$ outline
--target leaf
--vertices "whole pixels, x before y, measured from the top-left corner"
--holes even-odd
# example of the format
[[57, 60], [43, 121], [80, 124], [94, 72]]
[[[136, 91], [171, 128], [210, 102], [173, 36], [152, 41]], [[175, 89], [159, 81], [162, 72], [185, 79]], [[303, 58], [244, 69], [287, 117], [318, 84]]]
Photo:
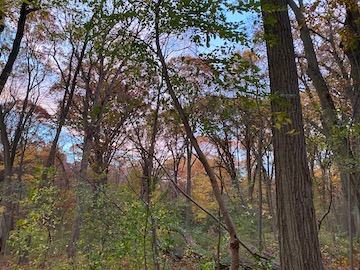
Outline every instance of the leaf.
[[293, 129], [288, 132], [287, 133], [288, 135], [295, 136], [299, 134], [300, 134], [300, 132], [295, 130], [296, 129]]
[[16, 221], [16, 226], [19, 227], [20, 227], [27, 223], [25, 219], [20, 219]]
[[167, 195], [169, 192], [169, 190], [166, 190], [166, 191], [160, 194], [159, 199], [159, 200], [163, 200]]
[[275, 123], [274, 127], [278, 129], [282, 129], [280, 128], [282, 127], [280, 123], [276, 122], [278, 123]]

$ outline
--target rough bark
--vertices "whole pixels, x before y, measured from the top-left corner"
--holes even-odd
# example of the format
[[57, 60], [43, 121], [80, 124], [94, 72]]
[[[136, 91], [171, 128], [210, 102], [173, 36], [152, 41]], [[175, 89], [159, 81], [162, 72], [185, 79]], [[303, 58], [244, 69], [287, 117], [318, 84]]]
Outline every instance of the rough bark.
[[[286, 113], [291, 122], [282, 124], [282, 128], [273, 128], [273, 137], [277, 202], [277, 211], [279, 231], [279, 237], [281, 269], [306, 270], [323, 269], [317, 231], [310, 174], [307, 162], [299, 92], [294, 49], [290, 23], [287, 8], [286, 0], [268, 0], [263, 2], [264, 27], [266, 36], [275, 39], [267, 42], [267, 50], [269, 70], [271, 94], [277, 98], [272, 98], [271, 107], [275, 122], [277, 113]], [[276, 24], [267, 24], [269, 17], [276, 20]], [[268, 7], [276, 9], [269, 12]]]
[[[304, 46], [304, 50], [308, 65], [307, 74], [312, 81], [318, 95], [323, 112], [322, 119], [322, 123], [324, 134], [330, 142], [335, 141], [333, 149], [340, 158], [336, 161], [342, 169], [350, 172], [350, 181], [346, 182], [342, 181], [342, 187], [346, 198], [348, 198], [348, 182], [351, 186], [351, 190], [355, 200], [354, 204], [360, 210], [360, 181], [358, 181], [360, 174], [360, 169], [358, 164], [349, 168], [349, 161], [355, 161], [358, 146], [360, 143], [359, 139], [353, 145], [353, 149], [350, 148], [349, 138], [341, 135], [333, 127], [344, 129], [339, 123], [334, 102], [331, 96], [328, 85], [321, 72], [314, 48], [313, 42], [311, 38], [310, 31], [306, 23], [305, 18], [300, 9], [293, 0], [287, 0], [296, 17], [300, 31], [300, 36]], [[347, 33], [347, 39], [356, 39], [351, 41], [347, 40], [343, 41], [344, 50], [350, 61], [351, 69], [350, 77], [352, 77], [353, 85], [347, 89], [347, 97], [352, 105], [353, 113], [352, 117], [355, 124], [360, 123], [360, 70], [359, 66], [360, 56], [360, 39], [354, 37], [359, 37], [360, 27], [359, 23], [360, 17], [359, 9], [356, 1], [349, 1], [347, 4], [347, 12], [345, 24], [345, 29]], [[344, 80], [348, 78], [347, 74], [343, 71]], [[338, 67], [342, 70], [344, 69], [341, 65]], [[350, 42], [352, 46], [346, 44]], [[338, 57], [335, 54], [335, 59]]]
[[[345, 32], [346, 34], [343, 41], [344, 51], [349, 60], [351, 68], [350, 76], [353, 83], [352, 87], [348, 92], [348, 98], [352, 106], [352, 120], [354, 125], [360, 125], [360, 37], [360, 9], [358, 1], [352, 0], [346, 2], [346, 9]], [[360, 154], [359, 156], [360, 146], [360, 135], [351, 142], [348, 142], [348, 159], [352, 164], [349, 169], [349, 179], [350, 187], [348, 190], [348, 197], [354, 196], [353, 205], [357, 205], [357, 212], [360, 212], [360, 166], [359, 162]]]
[[348, 58], [350, 62], [351, 67], [351, 71], [350, 75], [353, 82], [353, 86], [348, 93], [348, 97], [352, 105], [353, 113], [352, 117], [353, 117], [355, 124], [360, 122], [360, 40], [359, 36], [360, 32], [360, 8], [357, 0], [350, 0], [345, 2], [346, 4], [346, 8], [345, 33], [343, 40], [344, 51]]

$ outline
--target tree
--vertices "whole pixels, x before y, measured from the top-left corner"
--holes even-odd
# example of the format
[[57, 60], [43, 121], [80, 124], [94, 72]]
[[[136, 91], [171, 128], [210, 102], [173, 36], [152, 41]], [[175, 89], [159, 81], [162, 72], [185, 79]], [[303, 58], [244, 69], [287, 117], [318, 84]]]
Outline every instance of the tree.
[[[13, 134], [13, 138], [10, 138], [6, 124], [6, 114], [11, 110], [3, 105], [5, 104], [0, 105], [0, 136], [3, 147], [4, 167], [4, 179], [2, 197], [4, 207], [5, 205], [4, 217], [1, 221], [1, 236], [0, 234], [1, 253], [5, 252], [6, 242], [9, 236], [10, 231], [13, 226], [13, 206], [11, 200], [11, 195], [12, 191], [11, 184], [11, 180], [13, 172], [13, 166], [18, 144], [24, 130], [24, 127], [28, 119], [33, 113], [32, 109], [28, 110], [29, 96], [33, 85], [31, 82], [31, 74], [26, 92], [26, 96], [23, 102], [22, 111], [16, 129]], [[15, 61], [18, 57], [21, 47], [21, 43], [24, 36], [26, 23], [28, 15], [38, 9], [38, 7], [32, 7], [32, 1], [25, 1], [21, 3], [19, 20], [17, 22], [17, 28], [11, 49], [6, 62], [1, 71], [0, 78], [0, 96], [3, 92], [7, 82], [12, 73]], [[4, 22], [6, 14], [4, 8], [6, 7], [2, 6], [0, 12], [0, 18], [1, 22], [0, 33], [3, 32], [5, 26]]]
[[240, 246], [240, 242], [237, 235], [236, 228], [223, 198], [217, 182], [215, 174], [199, 145], [190, 126], [189, 121], [174, 91], [165, 59], [162, 50], [160, 39], [160, 12], [162, 3], [160, 0], [156, 5], [154, 10], [155, 16], [155, 33], [156, 51], [160, 61], [162, 73], [167, 89], [173, 101], [175, 109], [176, 109], [184, 126], [186, 133], [190, 140], [195, 150], [209, 177], [213, 190], [215, 196], [221, 210], [229, 234], [230, 240], [231, 264], [231, 270], [238, 270], [240, 263], [239, 250]]
[[[359, 31], [358, 27], [359, 11], [358, 3], [354, 1], [343, 2], [339, 1], [329, 4], [325, 11], [320, 12], [326, 16], [318, 16], [315, 11], [319, 3], [316, 2], [308, 8], [300, 0], [299, 7], [294, 1], [290, 0], [288, 2], [295, 15], [299, 30], [304, 52], [306, 63], [299, 61], [301, 65], [302, 81], [306, 89], [306, 93], [311, 96], [311, 87], [315, 88], [321, 108], [317, 112], [320, 116], [322, 132], [327, 139], [327, 143], [336, 156], [335, 161], [341, 169], [341, 179], [344, 197], [354, 196], [355, 201], [354, 205], [359, 213], [360, 205], [360, 188], [358, 179], [360, 174], [358, 163], [358, 127], [360, 122], [359, 105], [360, 96], [359, 85], [359, 69], [358, 58], [360, 47], [358, 36]], [[346, 18], [344, 23], [339, 22], [338, 17], [341, 12], [345, 13]], [[320, 39], [320, 46], [313, 41], [315, 37]], [[306, 75], [310, 79], [310, 83], [306, 79]], [[335, 89], [340, 95], [333, 93]], [[350, 183], [351, 195], [348, 187]], [[320, 32], [319, 27], [323, 28]], [[316, 19], [311, 18], [316, 16]]]
[[[23, 1], [20, 10], [20, 14], [17, 25], [17, 30], [15, 38], [14, 38], [12, 47], [6, 63], [0, 74], [0, 95], [3, 91], [6, 83], [8, 79], [11, 74], [13, 67], [19, 53], [21, 46], [21, 42], [24, 35], [27, 17], [31, 12], [38, 10], [38, 7], [31, 7], [32, 1]], [[0, 14], [1, 23], [3, 26], [3, 22], [5, 15], [5, 11], [1, 9]], [[2, 27], [0, 33], [5, 29]], [[4, 9], [4, 7], [1, 8]]]
[[[267, 49], [270, 83], [272, 98], [271, 105], [274, 122], [273, 134], [277, 204], [281, 269], [323, 269], [317, 231], [310, 174], [307, 161], [299, 91], [294, 49], [286, 1], [281, 0], [262, 2], [262, 7]], [[285, 115], [287, 120], [281, 117]]]

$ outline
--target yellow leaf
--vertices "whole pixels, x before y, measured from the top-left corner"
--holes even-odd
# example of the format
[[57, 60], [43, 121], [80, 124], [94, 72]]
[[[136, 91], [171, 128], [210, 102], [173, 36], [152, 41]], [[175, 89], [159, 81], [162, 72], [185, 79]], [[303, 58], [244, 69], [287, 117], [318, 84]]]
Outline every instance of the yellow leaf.
[[299, 134], [300, 132], [295, 130], [295, 129], [290, 130], [292, 131], [287, 132], [287, 134], [294, 136]]
[[278, 129], [282, 128], [281, 127], [281, 124], [279, 123], [275, 123], [274, 127]]

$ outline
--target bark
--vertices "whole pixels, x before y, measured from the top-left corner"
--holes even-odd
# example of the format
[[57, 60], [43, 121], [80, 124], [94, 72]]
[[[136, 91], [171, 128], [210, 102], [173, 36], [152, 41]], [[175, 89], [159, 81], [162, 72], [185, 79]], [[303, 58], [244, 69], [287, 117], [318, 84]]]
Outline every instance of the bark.
[[[159, 255], [159, 251], [157, 247], [157, 229], [156, 220], [150, 213], [151, 209], [150, 209], [152, 194], [155, 187], [154, 186], [155, 184], [153, 174], [153, 165], [155, 150], [156, 141], [156, 137], [158, 133], [158, 121], [160, 106], [160, 87], [157, 96], [157, 101], [156, 108], [154, 112], [154, 119], [153, 119], [149, 149], [144, 153], [143, 175], [142, 198], [145, 203], [146, 201], [147, 213], [147, 219], [151, 218], [150, 219], [151, 233], [152, 239], [152, 251], [154, 267], [155, 270], [160, 270], [159, 260], [158, 262]], [[144, 237], [145, 242], [146, 234], [147, 228], [145, 228]], [[143, 255], [146, 257], [146, 254]]]
[[[303, 270], [308, 269], [323, 269], [317, 231], [310, 174], [307, 162], [298, 83], [294, 49], [290, 23], [287, 8], [286, 0], [269, 0], [263, 2], [264, 27], [266, 36], [274, 39], [266, 42], [268, 59], [271, 94], [277, 97], [271, 101], [272, 112], [275, 117], [277, 113], [286, 113], [292, 123], [283, 124], [281, 128], [273, 128], [273, 136], [277, 206], [281, 269]], [[269, 18], [275, 19], [276, 23], [272, 25], [266, 23]], [[276, 10], [269, 11], [265, 9], [276, 6]]]
[[12, 193], [11, 182], [13, 163], [11, 160], [11, 147], [6, 128], [3, 110], [0, 104], [0, 130], [1, 140], [3, 147], [4, 169], [4, 179], [2, 195], [3, 196], [3, 200], [2, 204], [4, 205], [5, 209], [3, 213], [3, 217], [1, 220], [1, 233], [0, 238], [1, 248], [0, 252], [4, 254], [6, 249], [6, 242], [9, 237], [10, 231], [12, 227], [12, 223], [13, 216], [11, 194]]
[[276, 213], [273, 201], [272, 189], [271, 184], [272, 180], [264, 166], [263, 165], [263, 169], [262, 169], [265, 180], [266, 192], [266, 198], [269, 209], [269, 211], [271, 218], [271, 226], [275, 241], [279, 240], [278, 239], [278, 233], [276, 221]]
[[[0, 10], [0, 35], [1, 35], [5, 28], [5, 24], [4, 23], [5, 17], [4, 4], [5, 4], [4, 0], [1, 0], [0, 3], [3, 7]], [[1, 57], [1, 52], [0, 55]]]
[[24, 1], [21, 6], [20, 12], [20, 16], [18, 20], [16, 36], [13, 42], [12, 48], [7, 61], [0, 75], [0, 95], [3, 91], [6, 83], [12, 71], [14, 63], [17, 58], [19, 52], [22, 39], [24, 35], [27, 15], [36, 10], [38, 9], [30, 9], [28, 4]]
[[258, 221], [258, 228], [259, 246], [259, 250], [262, 250], [263, 246], [262, 233], [262, 229], [263, 224], [262, 219], [263, 204], [262, 187], [262, 174], [263, 162], [262, 158], [263, 158], [262, 152], [263, 138], [263, 134], [262, 127], [260, 127], [260, 132], [258, 140], [258, 147], [257, 164], [258, 184], [259, 207], [258, 216], [259, 220]]
[[[322, 122], [324, 134], [330, 142], [334, 141], [337, 146], [332, 148], [340, 158], [337, 162], [342, 170], [348, 170], [350, 173], [350, 181], [346, 182], [342, 181], [342, 188], [345, 195], [348, 191], [347, 186], [349, 182], [355, 199], [354, 205], [360, 210], [360, 181], [358, 181], [360, 174], [360, 168], [356, 161], [360, 140], [355, 141], [353, 145], [353, 149], [350, 148], [350, 143], [349, 138], [341, 135], [333, 127], [339, 128], [342, 130], [347, 127], [341, 127], [338, 122], [338, 118], [336, 113], [336, 109], [327, 84], [321, 73], [311, 37], [310, 32], [300, 8], [295, 3], [293, 0], [288, 0], [289, 5], [294, 12], [300, 29], [300, 36], [304, 46], [305, 55], [308, 63], [307, 74], [312, 81], [318, 95], [323, 112]], [[356, 39], [355, 42], [350, 42], [355, 46], [346, 46], [348, 40], [343, 42], [345, 46], [344, 50], [350, 60], [351, 68], [351, 77], [353, 82], [353, 86], [347, 88], [347, 97], [352, 104], [354, 124], [360, 123], [360, 70], [359, 66], [360, 56], [360, 40], [353, 37], [358, 37], [360, 32], [360, 14], [356, 1], [350, 1], [347, 5], [347, 14], [345, 23], [345, 27], [351, 39]], [[349, 167], [349, 161], [353, 161], [357, 165]], [[342, 72], [343, 76], [348, 79], [346, 74]], [[343, 70], [341, 63], [339, 67]], [[338, 57], [335, 54], [335, 59]]]
[[288, 0], [289, 4], [291, 8], [294, 12], [298, 23], [300, 27], [300, 36], [304, 46], [305, 56], [307, 60], [308, 64], [307, 74], [312, 81], [317, 92], [319, 97], [320, 101], [322, 107], [325, 112], [325, 123], [323, 123], [324, 128], [328, 134], [330, 131], [330, 127], [337, 124], [337, 118], [335, 106], [329, 91], [328, 86], [324, 78], [321, 73], [316, 55], [311, 37], [309, 28], [307, 27], [305, 19], [299, 8], [292, 0]]
[[159, 89], [157, 98], [157, 102], [153, 120], [150, 140], [149, 149], [142, 149], [143, 164], [142, 181], [142, 185], [141, 196], [144, 202], [149, 204], [151, 196], [151, 191], [153, 184], [153, 163], [155, 150], [156, 138], [158, 131], [158, 120], [160, 105], [160, 89]]
[[[346, 9], [345, 32], [347, 36], [345, 36], [343, 41], [344, 51], [349, 60], [351, 68], [350, 76], [353, 83], [352, 87], [348, 93], [348, 98], [352, 105], [352, 120], [355, 126], [360, 124], [360, 37], [360, 9], [358, 1], [351, 0], [346, 2]], [[357, 213], [360, 213], [360, 166], [359, 162], [360, 140], [360, 136], [357, 136], [352, 143], [352, 149], [350, 149], [350, 142], [348, 142], [348, 159], [354, 163], [350, 166], [348, 174], [350, 185], [348, 189], [348, 196], [349, 202], [353, 196], [354, 198], [352, 205], [357, 205]], [[357, 233], [358, 235], [359, 228], [359, 224], [357, 224]], [[353, 209], [349, 209], [350, 212]]]
[[355, 124], [360, 123], [360, 40], [359, 36], [360, 32], [360, 10], [359, 6], [358, 1], [354, 0], [346, 1], [346, 9], [345, 32], [345, 36], [343, 40], [344, 51], [348, 58], [350, 62], [351, 67], [351, 71], [350, 75], [353, 81], [353, 86], [349, 93], [348, 97], [351, 102], [353, 110], [353, 117]]
[[[187, 167], [187, 176], [186, 189], [186, 193], [190, 198], [191, 196], [191, 183], [192, 185], [191, 176], [191, 169], [192, 165], [191, 162], [192, 152], [192, 148], [191, 141], [187, 139], [187, 143], [186, 147], [187, 155], [186, 163]], [[192, 217], [191, 205], [191, 201], [188, 197], [186, 201], [185, 216], [185, 227], [190, 229]]]
[[252, 200], [253, 197], [254, 183], [252, 180], [251, 165], [251, 141], [250, 128], [250, 124], [248, 123], [246, 123], [245, 131], [245, 139], [246, 157], [246, 161], [247, 181], [249, 198]]

